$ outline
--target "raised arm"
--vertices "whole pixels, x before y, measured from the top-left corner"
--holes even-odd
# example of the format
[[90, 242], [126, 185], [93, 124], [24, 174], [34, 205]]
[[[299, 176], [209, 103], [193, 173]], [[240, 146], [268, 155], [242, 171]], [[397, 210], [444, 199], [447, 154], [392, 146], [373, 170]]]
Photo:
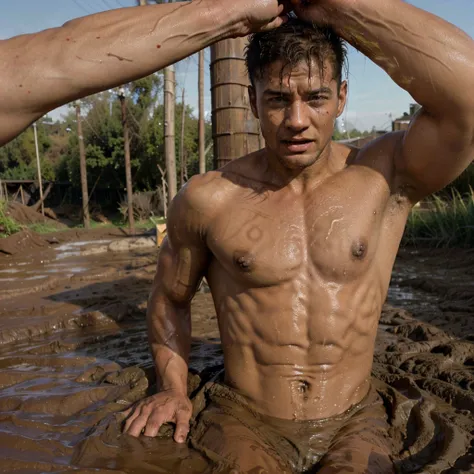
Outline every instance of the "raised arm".
[[205, 217], [196, 211], [194, 195], [200, 192], [196, 183], [203, 177], [197, 177], [190, 181], [187, 186], [175, 198], [170, 208], [167, 223], [168, 235], [161, 248], [152, 291], [149, 302], [147, 315], [149, 342], [156, 370], [159, 393], [139, 402], [126, 422], [125, 431], [133, 436], [139, 436], [143, 429], [146, 436], [156, 436], [161, 425], [167, 422], [176, 423], [175, 438], [176, 442], [184, 442], [189, 429], [189, 421], [192, 413], [191, 404], [187, 396], [188, 359], [191, 345], [191, 326], [190, 303], [207, 268], [209, 255], [204, 239]]
[[126, 83], [154, 72], [200, 50], [221, 39], [247, 35], [249, 32], [278, 26], [285, 18], [277, 16], [284, 12], [277, 0], [197, 0], [189, 2], [118, 9], [73, 20], [60, 27], [0, 41], [0, 60], [2, 67], [0, 82], [0, 146], [12, 139], [32, 122], [56, 107], [82, 97]]
[[397, 184], [405, 189], [413, 201], [444, 187], [458, 176], [474, 158], [474, 54], [474, 41], [466, 34], [448, 22], [401, 0], [310, 0], [309, 5], [296, 7], [300, 16], [309, 20], [330, 24], [338, 34], [384, 69], [398, 85], [407, 91], [423, 107], [414, 119], [408, 131], [388, 138], [397, 141], [394, 158]]

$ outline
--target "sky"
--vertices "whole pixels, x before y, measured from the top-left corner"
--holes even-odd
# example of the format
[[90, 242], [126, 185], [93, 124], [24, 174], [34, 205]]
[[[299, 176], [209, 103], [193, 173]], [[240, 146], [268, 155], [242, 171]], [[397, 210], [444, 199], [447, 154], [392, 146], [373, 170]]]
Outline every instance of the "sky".
[[[400, 117], [409, 108], [409, 104], [413, 101], [409, 94], [397, 86], [385, 72], [356, 50], [349, 48], [349, 101], [343, 116], [345, 123], [360, 130], [368, 130], [374, 127], [381, 129], [389, 129], [392, 118]], [[19, 2], [0, 0], [0, 40], [22, 34], [31, 33], [60, 25], [73, 18], [114, 8], [130, 7], [136, 4], [135, 0], [23, 0]], [[410, 0], [412, 4], [435, 14], [449, 21], [474, 37], [474, 0]], [[196, 55], [177, 64], [177, 96], [181, 97], [183, 85], [185, 89], [186, 102], [197, 110], [198, 61]], [[206, 50], [205, 58], [206, 62], [205, 101], [206, 114], [210, 115], [211, 105], [209, 70], [210, 52]], [[66, 110], [62, 108], [50, 113], [54, 120], [59, 118]]]

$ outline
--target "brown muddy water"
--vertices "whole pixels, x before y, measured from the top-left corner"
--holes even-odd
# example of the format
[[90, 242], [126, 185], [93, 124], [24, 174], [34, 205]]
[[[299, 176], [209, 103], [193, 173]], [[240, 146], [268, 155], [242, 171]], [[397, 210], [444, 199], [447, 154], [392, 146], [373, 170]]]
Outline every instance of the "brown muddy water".
[[[146, 301], [155, 269], [156, 249], [152, 247], [132, 250], [111, 251], [109, 240], [74, 242], [38, 250], [22, 257], [0, 257], [0, 473], [205, 473], [213, 471], [205, 459], [185, 446], [180, 446], [166, 438], [132, 438], [120, 433], [121, 410], [154, 390], [154, 375], [146, 339], [145, 315]], [[387, 303], [381, 317], [373, 374], [386, 406], [397, 470], [404, 473], [445, 473], [474, 472], [474, 277], [474, 251], [422, 251], [402, 251], [397, 261]], [[195, 373], [222, 364], [215, 313], [210, 295], [202, 290], [193, 301], [193, 340], [191, 366]], [[207, 378], [204, 374], [202, 379], [190, 375], [190, 390], [196, 390]]]

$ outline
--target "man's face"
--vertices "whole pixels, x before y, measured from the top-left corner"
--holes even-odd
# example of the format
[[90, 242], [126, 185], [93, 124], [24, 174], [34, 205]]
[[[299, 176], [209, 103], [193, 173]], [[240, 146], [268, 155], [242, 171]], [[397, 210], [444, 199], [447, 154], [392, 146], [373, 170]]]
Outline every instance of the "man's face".
[[333, 135], [336, 118], [342, 113], [346, 102], [347, 85], [344, 81], [339, 92], [330, 61], [325, 62], [324, 73], [321, 78], [319, 65], [314, 61], [311, 65], [311, 72], [306, 62], [301, 62], [281, 78], [282, 61], [277, 61], [269, 66], [263, 78], [256, 80], [254, 87], [249, 87], [250, 101], [254, 115], [259, 119], [263, 136], [266, 142], [267, 150], [278, 159], [283, 166], [292, 169], [305, 168], [316, 162]]

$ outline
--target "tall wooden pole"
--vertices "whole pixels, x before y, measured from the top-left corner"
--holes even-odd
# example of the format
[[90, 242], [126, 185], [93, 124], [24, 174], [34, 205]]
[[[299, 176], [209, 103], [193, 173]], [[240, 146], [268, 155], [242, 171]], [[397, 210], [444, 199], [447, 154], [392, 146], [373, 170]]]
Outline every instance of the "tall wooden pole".
[[36, 121], [33, 125], [36, 154], [37, 164], [37, 171], [39, 187], [40, 196], [41, 204], [41, 212], [44, 217], [44, 211], [43, 192], [42, 181], [41, 170], [41, 166], [39, 152], [38, 140], [37, 133], [37, 128]]
[[[173, 199], [177, 192], [176, 162], [175, 139], [175, 68], [173, 64], [164, 69], [164, 146], [166, 169], [166, 173], [168, 189], [168, 204]], [[164, 3], [173, 3], [173, 0], [163, 0]]]
[[167, 66], [164, 71], [164, 112], [165, 116], [164, 127], [164, 144], [166, 168], [166, 172], [168, 187], [168, 203], [173, 199], [177, 192], [176, 161], [175, 138], [175, 70], [174, 66]]
[[130, 149], [129, 132], [127, 120], [125, 93], [124, 89], [120, 89], [119, 96], [121, 104], [122, 116], [122, 121], [124, 140], [125, 167], [128, 211], [129, 230], [131, 234], [135, 234], [135, 226], [133, 210], [133, 194], [132, 183], [131, 168]]
[[212, 112], [214, 147], [214, 157], [218, 168], [235, 159], [259, 149], [260, 141], [260, 130], [258, 121], [254, 118], [249, 104], [248, 91], [249, 82], [245, 66], [244, 51], [247, 39], [243, 38], [223, 40], [211, 46], [211, 70]]
[[82, 129], [81, 110], [80, 103], [76, 102], [75, 106], [76, 110], [77, 133], [79, 145], [80, 163], [80, 168], [81, 186], [82, 194], [83, 216], [83, 223], [85, 228], [90, 229], [89, 201], [88, 189], [87, 176], [86, 157], [85, 150], [83, 133]]
[[182, 104], [181, 125], [180, 148], [180, 187], [184, 187], [185, 177], [185, 169], [186, 165], [185, 160], [184, 144], [185, 120], [185, 89], [183, 86], [182, 95]]
[[204, 113], [205, 115], [204, 106], [204, 50], [199, 51], [199, 66], [198, 83], [199, 105], [198, 139], [199, 141], [199, 173], [202, 174], [206, 172], [205, 144], [205, 128]]

